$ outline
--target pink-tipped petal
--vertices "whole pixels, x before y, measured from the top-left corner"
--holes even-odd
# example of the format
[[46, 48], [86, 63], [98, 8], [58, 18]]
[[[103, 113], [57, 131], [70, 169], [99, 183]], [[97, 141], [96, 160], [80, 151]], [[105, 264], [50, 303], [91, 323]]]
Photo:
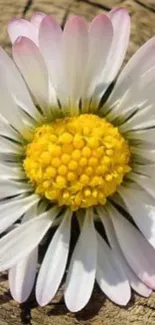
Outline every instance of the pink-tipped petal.
[[97, 87], [94, 93], [94, 97], [95, 97], [97, 101], [99, 101], [101, 97], [102, 97], [109, 85], [110, 85], [117, 75], [122, 64], [125, 56], [128, 45], [130, 33], [130, 18], [128, 12], [123, 8], [116, 8], [118, 9], [114, 9], [109, 12], [108, 16], [111, 21], [113, 28], [113, 36], [112, 43], [108, 57], [104, 68], [101, 75], [99, 82], [99, 87]]
[[13, 55], [14, 59], [24, 78], [31, 92], [35, 98], [39, 106], [43, 107], [48, 105], [48, 96], [49, 98], [48, 89], [48, 76], [45, 63], [41, 54], [39, 51], [38, 47], [29, 39], [25, 37], [21, 37], [16, 40], [16, 41], [13, 46]]
[[70, 100], [71, 106], [73, 106], [77, 99], [80, 99], [83, 90], [84, 84], [83, 85], [84, 78], [80, 76], [85, 74], [85, 69], [87, 64], [88, 54], [88, 30], [86, 22], [80, 17], [74, 16], [69, 18], [65, 26], [63, 36], [64, 56], [64, 60], [65, 74], [67, 82], [67, 93]]
[[112, 42], [113, 34], [113, 29], [112, 24], [110, 20], [107, 16], [107, 15], [102, 14], [94, 18], [90, 25], [89, 30], [89, 47], [88, 62], [85, 80], [85, 85], [83, 94], [83, 98], [87, 97], [89, 98], [91, 97], [94, 90], [100, 80], [104, 68], [108, 57]]
[[40, 26], [40, 25], [42, 21], [46, 16], [47, 15], [41, 12], [35, 12], [32, 16], [30, 21], [38, 30]]
[[[40, 119], [40, 115], [37, 110], [32, 100], [26, 85], [18, 69], [13, 61], [5, 52], [1, 47], [0, 50], [0, 75], [2, 75], [5, 80], [7, 88], [8, 88], [18, 106], [28, 113], [31, 116], [35, 119]], [[4, 99], [4, 94], [3, 97]]]
[[39, 33], [39, 47], [47, 65], [48, 70], [51, 80], [52, 84], [56, 91], [58, 96], [59, 100], [65, 101], [66, 99], [66, 80], [64, 77], [63, 56], [62, 43], [62, 30], [60, 26], [53, 17], [49, 16], [46, 16], [42, 21], [40, 26]]
[[130, 17], [126, 9], [124, 8], [117, 8], [119, 9], [114, 9], [109, 12], [108, 16], [110, 19], [112, 23], [114, 32], [112, 44], [106, 67], [107, 77], [109, 83], [110, 83], [114, 80], [117, 75], [125, 57], [126, 51], [128, 46], [130, 34]]
[[12, 19], [8, 25], [8, 32], [11, 42], [14, 43], [19, 36], [23, 36], [27, 37], [33, 41], [34, 43], [38, 44], [38, 37], [37, 28], [32, 24], [28, 21], [24, 19], [15, 18], [13, 19]]

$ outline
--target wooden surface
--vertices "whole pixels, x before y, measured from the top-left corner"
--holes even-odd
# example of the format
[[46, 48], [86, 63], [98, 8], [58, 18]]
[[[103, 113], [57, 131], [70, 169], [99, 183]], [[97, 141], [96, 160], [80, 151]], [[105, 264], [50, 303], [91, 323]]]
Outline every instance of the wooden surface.
[[[149, 299], [145, 299], [133, 294], [130, 302], [126, 308], [120, 308], [109, 301], [96, 285], [92, 298], [86, 308], [76, 314], [69, 313], [64, 304], [61, 289], [53, 302], [45, 308], [38, 307], [33, 297], [29, 302], [21, 306], [12, 300], [7, 287], [7, 275], [1, 275], [0, 280], [0, 325], [18, 325], [22, 324], [37, 325], [127, 325], [131, 324], [138, 325], [155, 325], [155, 293], [153, 293]], [[155, 0], [126, 0], [122, 1], [118, 0], [30, 0], [0, 0], [0, 43], [9, 53], [10, 45], [6, 30], [7, 23], [14, 16], [29, 18], [35, 10], [53, 14], [57, 18], [59, 22], [63, 24], [68, 17], [73, 14], [83, 15], [88, 20], [90, 20], [97, 14], [107, 11], [113, 7], [119, 6], [127, 8], [131, 15], [132, 22], [131, 39], [126, 60], [132, 55], [138, 47], [155, 34]]]

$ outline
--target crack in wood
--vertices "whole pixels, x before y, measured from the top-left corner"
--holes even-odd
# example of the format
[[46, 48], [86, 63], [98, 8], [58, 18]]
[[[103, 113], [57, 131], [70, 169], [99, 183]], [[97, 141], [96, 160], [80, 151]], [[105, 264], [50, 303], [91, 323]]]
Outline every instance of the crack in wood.
[[141, 306], [142, 306], [142, 307], [150, 309], [150, 310], [155, 311], [155, 307], [153, 307], [153, 306], [146, 303], [139, 303], [136, 305]]
[[32, 325], [31, 320], [31, 309], [29, 303], [25, 302], [27, 303], [24, 303], [20, 305], [21, 311], [20, 318], [21, 316], [21, 321], [23, 325]]
[[63, 16], [61, 25], [62, 29], [63, 29], [67, 20], [69, 13], [69, 7], [70, 7], [69, 5], [65, 12], [64, 16]]
[[101, 9], [105, 11], [107, 11], [111, 10], [111, 8], [106, 6], [102, 4], [91, 2], [93, 1], [89, 2], [88, 0], [78, 0], [76, 1], [86, 3], [92, 6], [93, 7], [95, 7]]
[[27, 12], [30, 8], [32, 6], [33, 0], [28, 0], [23, 10], [22, 15], [24, 18]]
[[148, 6], [148, 5], [141, 2], [137, 0], [135, 0], [135, 2], [144, 8], [154, 13], [155, 13], [155, 9], [152, 8]]

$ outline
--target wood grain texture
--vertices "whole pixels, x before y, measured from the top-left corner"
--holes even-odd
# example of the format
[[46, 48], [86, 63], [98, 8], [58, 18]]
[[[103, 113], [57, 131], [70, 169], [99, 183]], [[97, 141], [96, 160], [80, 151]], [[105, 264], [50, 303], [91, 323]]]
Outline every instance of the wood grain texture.
[[7, 50], [9, 50], [9, 40], [7, 34], [7, 25], [8, 21], [14, 17], [20, 17], [23, 15], [26, 4], [26, 0], [19, 0], [15, 1], [9, 0], [3, 1], [5, 0], [0, 0], [0, 42], [1, 46]]
[[151, 9], [154, 13], [155, 11], [155, 1], [153, 0], [146, 0], [148, 1], [144, 0], [137, 0], [137, 3], [141, 4], [141, 5], [145, 7], [143, 8], [148, 8]]
[[[7, 278], [7, 274], [2, 274], [0, 278], [0, 325], [19, 325], [23, 324], [36, 325], [131, 325], [155, 325], [155, 293], [153, 293], [149, 299], [145, 299], [133, 294], [130, 302], [126, 308], [120, 308], [109, 301], [99, 289], [96, 285], [92, 297], [86, 308], [76, 314], [69, 313], [64, 304], [62, 296], [62, 290], [59, 291], [54, 301], [46, 307], [42, 308], [38, 307], [33, 296], [30, 299], [27, 303], [20, 306], [12, 299], [8, 290]], [[73, 14], [83, 15], [89, 21], [97, 14], [108, 11], [111, 7], [121, 6], [127, 8], [131, 15], [132, 23], [131, 38], [127, 55], [126, 60], [146, 41], [155, 34], [155, 0], [103, 0], [28, 0], [0, 0], [0, 43], [9, 53], [10, 49], [9, 41], [7, 36], [6, 27], [9, 20], [14, 16], [30, 18], [33, 12], [37, 10], [52, 14], [57, 18], [59, 22], [63, 24], [68, 17]]]

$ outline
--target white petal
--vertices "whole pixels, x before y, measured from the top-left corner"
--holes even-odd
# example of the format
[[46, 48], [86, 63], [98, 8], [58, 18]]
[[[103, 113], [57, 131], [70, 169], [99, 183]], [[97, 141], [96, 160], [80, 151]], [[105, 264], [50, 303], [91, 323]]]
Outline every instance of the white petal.
[[32, 190], [30, 185], [25, 183], [17, 182], [10, 180], [4, 179], [6, 180], [0, 180], [0, 199], [4, 199], [11, 196], [15, 196], [15, 195], [24, 193], [28, 192]]
[[[6, 168], [4, 169], [8, 174], [8, 178], [13, 179], [19, 179], [19, 177], [21, 181], [25, 181], [26, 177], [23, 167], [21, 162], [6, 162], [4, 163], [0, 161], [0, 169]], [[1, 174], [0, 178], [3, 179], [2, 175]], [[5, 175], [5, 172], [4, 173]]]
[[69, 18], [65, 26], [63, 34], [64, 56], [64, 61], [65, 71], [67, 83], [67, 90], [71, 107], [79, 100], [82, 94], [83, 89], [84, 85], [83, 83], [84, 81], [82, 75], [84, 75], [88, 58], [88, 31], [86, 22], [81, 18], [76, 16], [72, 16], [74, 17]]
[[[140, 107], [138, 112], [134, 114], [131, 114], [131, 118], [129, 118], [120, 126], [120, 130], [123, 134], [125, 132], [132, 131], [141, 130], [154, 127], [155, 125], [155, 119], [154, 108], [154, 104], [152, 104], [142, 108], [144, 107]], [[136, 110], [136, 107], [138, 110], [138, 103], [136, 106], [136, 99], [135, 101], [134, 108], [132, 109]], [[124, 115], [125, 117], [125, 113], [124, 111]], [[119, 112], [116, 113], [119, 114]], [[126, 117], [127, 119], [127, 116]]]
[[2, 203], [0, 206], [0, 232], [2, 232], [6, 229], [22, 216], [26, 211], [38, 201], [39, 201], [39, 198], [35, 195], [31, 195], [31, 196], [23, 198], [15, 198], [9, 201], [10, 202]]
[[123, 208], [125, 208], [125, 205], [123, 200], [120, 196], [118, 192], [116, 192], [113, 196], [112, 194], [112, 199], [111, 197], [112, 202], [116, 203], [117, 205]]
[[119, 243], [122, 251], [129, 265], [136, 274], [141, 280], [143, 282], [150, 288], [155, 289], [155, 251], [151, 245], [147, 241], [139, 231], [125, 218], [121, 216], [117, 210], [113, 207], [109, 205], [108, 211], [112, 219], [116, 234]]
[[0, 68], [1, 74], [5, 80], [5, 82], [16, 103], [25, 111], [31, 116], [36, 119], [40, 120], [40, 116], [34, 104], [33, 103], [28, 90], [19, 71], [18, 70], [13, 61], [5, 52], [1, 47], [0, 50]]
[[130, 188], [120, 187], [119, 192], [125, 203], [128, 211], [129, 212], [140, 229], [149, 242], [155, 247], [155, 208], [154, 201], [146, 192], [133, 189], [131, 190]]
[[148, 145], [148, 149], [145, 149], [136, 147], [132, 147], [132, 154], [134, 154], [134, 161], [136, 162], [143, 163], [143, 161], [147, 162], [147, 163], [149, 162], [154, 163], [155, 161], [155, 150], [151, 149], [150, 150]]
[[[140, 280], [132, 270], [129, 266], [122, 252], [117, 239], [113, 225], [109, 215], [108, 216], [103, 208], [99, 208], [101, 209], [98, 209], [98, 212], [102, 222], [103, 222], [108, 239], [109, 242], [113, 252], [119, 263], [120, 263], [124, 270], [132, 288], [139, 294], [145, 297], [147, 297], [151, 294], [152, 290], [149, 288], [143, 283]], [[108, 204], [107, 206], [106, 205], [108, 211]]]
[[14, 43], [18, 37], [22, 36], [27, 37], [33, 41], [34, 43], [38, 44], [38, 32], [36, 26], [28, 21], [24, 19], [19, 19], [15, 18], [17, 19], [12, 19], [8, 25], [8, 33], [12, 43]]
[[21, 37], [16, 40], [16, 41], [13, 46], [13, 55], [14, 59], [24, 78], [27, 83], [29, 88], [31, 92], [35, 98], [39, 106], [46, 106], [48, 103], [48, 96], [49, 98], [48, 89], [48, 76], [46, 68], [45, 63], [41, 55], [37, 46], [29, 39], [25, 37]]
[[151, 289], [142, 282], [131, 269], [128, 265], [129, 264], [126, 264], [128, 268], [128, 274], [126, 270], [126, 272], [128, 275], [128, 277], [130, 281], [131, 286], [135, 292], [136, 292], [140, 295], [144, 297], [149, 297], [151, 295], [152, 291], [152, 289]]
[[[37, 200], [36, 204], [35, 204], [28, 210], [26, 212], [23, 217], [21, 221], [22, 224], [36, 217], [37, 215], [42, 213], [45, 211], [43, 210], [41, 210], [40, 207], [40, 205], [44, 205], [43, 204], [42, 200], [41, 202], [39, 202]], [[38, 203], [40, 203], [39, 205], [38, 207]], [[40, 213], [40, 209], [41, 211], [41, 213]]]
[[[38, 252], [38, 248], [35, 248], [29, 255], [23, 258], [13, 267], [9, 270], [9, 286], [11, 293], [11, 294], [16, 301], [20, 303], [26, 301], [30, 294], [32, 290], [34, 284], [37, 268]], [[27, 211], [22, 220], [22, 222], [24, 222], [29, 220], [32, 218], [36, 217], [37, 209], [37, 204]]]
[[[104, 73], [106, 76], [107, 80], [109, 84], [114, 80], [117, 75], [125, 57], [126, 51], [128, 46], [130, 33], [130, 17], [126, 9], [124, 8], [115, 8], [117, 9], [113, 9], [107, 14], [110, 19], [112, 23], [114, 32], [113, 37], [112, 44], [108, 58], [108, 60], [106, 64]], [[121, 24], [121, 28], [120, 30], [120, 26]]]
[[96, 270], [97, 254], [96, 239], [96, 235], [94, 226], [93, 221], [93, 210], [87, 209], [86, 215], [84, 221], [83, 228], [82, 226], [81, 232], [72, 256], [71, 261], [68, 272], [66, 283], [65, 298], [65, 302], [67, 306], [70, 311], [75, 312], [80, 310], [86, 305], [90, 298], [94, 285]]
[[108, 56], [112, 42], [113, 33], [113, 29], [112, 24], [110, 20], [107, 15], [101, 14], [94, 18], [90, 25], [89, 32], [89, 48], [88, 65], [86, 75], [85, 87], [84, 89], [83, 98], [86, 99], [92, 96], [94, 90], [97, 85], [102, 77], [103, 70], [105, 66]]
[[27, 300], [32, 290], [34, 284], [36, 273], [37, 268], [38, 250], [36, 247], [28, 256], [28, 257], [21, 259], [16, 266], [12, 267], [9, 271], [9, 285], [11, 293], [13, 297], [17, 302], [22, 303]]
[[70, 240], [71, 226], [71, 219], [72, 213], [69, 211], [67, 211], [64, 216], [62, 222], [58, 228], [49, 246], [41, 266], [37, 280], [36, 289], [36, 297], [39, 305], [43, 306], [49, 303], [52, 299], [57, 291], [60, 284], [65, 271], [66, 266], [68, 257]]
[[0, 182], [3, 178], [4, 179], [8, 180], [9, 178], [12, 179], [21, 179], [25, 178], [25, 174], [20, 166], [16, 165], [18, 166], [11, 166], [11, 165], [6, 163], [4, 164], [0, 163]]
[[[16, 222], [8, 228], [7, 228], [6, 232], [8, 232], [14, 229], [25, 222], [30, 220], [35, 217], [39, 214], [40, 214], [44, 212], [46, 210], [41, 211], [41, 213], [40, 213], [40, 209], [39, 208], [42, 204], [43, 201], [40, 202], [37, 201], [35, 204], [28, 209], [21, 219], [20, 222]], [[38, 204], [39, 203], [39, 206]]]
[[155, 164], [147, 164], [143, 165], [139, 164], [133, 164], [133, 171], [134, 171], [143, 175], [145, 175], [153, 179], [155, 178]]
[[25, 140], [29, 142], [30, 138], [29, 135], [32, 135], [32, 130], [38, 126], [38, 121], [40, 126], [43, 122], [43, 120], [41, 114], [39, 115], [38, 120], [36, 123], [35, 119], [31, 118], [30, 115], [27, 114], [24, 110], [20, 110], [20, 115], [21, 121], [24, 125], [24, 130], [27, 130], [27, 132], [25, 132], [22, 134], [24, 139]]
[[36, 248], [47, 231], [51, 225], [54, 219], [59, 212], [59, 208], [54, 208], [47, 211], [42, 214], [18, 227], [3, 237], [0, 241], [0, 271], [5, 270], [11, 268], [19, 262], [21, 258], [25, 257], [32, 252], [34, 248]]
[[[126, 9], [122, 8], [117, 8], [112, 10], [108, 13], [108, 17], [109, 17], [112, 23], [113, 29], [113, 36], [111, 48], [108, 57], [106, 64], [102, 72], [102, 75], [100, 79], [100, 87], [97, 88], [94, 94], [95, 99], [97, 95], [97, 97], [101, 98], [105, 92], [108, 86], [110, 85], [117, 75], [122, 64], [125, 56], [128, 45], [130, 33], [130, 17]], [[121, 29], [120, 27], [121, 24]]]
[[[136, 183], [141, 187], [155, 199], [155, 179], [152, 179], [149, 177], [137, 174], [133, 172], [131, 173], [129, 173], [128, 178], [132, 180]], [[149, 167], [148, 168], [149, 170]]]
[[[59, 114], [60, 116], [61, 110], [58, 104], [57, 95], [55, 90], [51, 83], [51, 81], [49, 81], [49, 105], [51, 108], [50, 113], [55, 117], [53, 118], [58, 118]], [[48, 109], [48, 114], [49, 112], [49, 107]]]
[[8, 139], [1, 136], [0, 137], [0, 153], [6, 153], [10, 154], [8, 153], [16, 154], [18, 155], [22, 153], [23, 149], [20, 144], [18, 144]]
[[155, 131], [153, 127], [152, 129], [140, 130], [131, 131], [127, 132], [125, 136], [126, 136], [127, 139], [132, 140], [139, 140], [145, 143], [154, 143], [154, 137]]
[[34, 12], [31, 18], [31, 20], [30, 20], [33, 25], [39, 30], [40, 25], [42, 21], [46, 16], [47, 15], [41, 12]]
[[128, 303], [131, 294], [130, 289], [129, 283], [122, 266], [116, 258], [113, 252], [101, 236], [98, 234], [97, 238], [98, 240], [98, 259], [97, 266], [96, 279], [101, 289], [111, 300], [120, 305], [125, 305]]
[[7, 87], [7, 84], [5, 84], [5, 80], [1, 74], [0, 77], [0, 114], [15, 128], [22, 133], [23, 133], [23, 124], [22, 124], [19, 112], [19, 110], [12, 97]]
[[21, 141], [21, 137], [19, 135], [7, 122], [1, 115], [0, 117], [0, 135], [4, 137], [8, 137], [7, 138], [15, 140], [20, 142]]
[[65, 102], [66, 100], [66, 78], [64, 78], [63, 52], [62, 39], [62, 31], [60, 25], [50, 16], [46, 16], [42, 21], [40, 26], [39, 35], [39, 46], [48, 68], [49, 76], [50, 74], [52, 84], [56, 91], [57, 95], [59, 99]]
[[120, 75], [112, 93], [108, 101], [108, 105], [112, 106], [113, 107], [122, 97], [135, 81], [138, 81], [138, 78], [144, 73], [145, 73], [155, 65], [155, 58], [154, 54], [155, 44], [155, 38], [152, 38], [141, 47], [133, 56], [125, 67]]
[[133, 80], [133, 82], [128, 89], [120, 99], [119, 104], [116, 108], [112, 109], [108, 117], [113, 122], [114, 118], [120, 120], [121, 124], [121, 130], [125, 131], [129, 129], [133, 130], [139, 129], [143, 127], [150, 127], [152, 124], [152, 120], [155, 120], [154, 107], [154, 102], [155, 98], [153, 85], [155, 80], [155, 66], [147, 72], [143, 74], [137, 79]]

